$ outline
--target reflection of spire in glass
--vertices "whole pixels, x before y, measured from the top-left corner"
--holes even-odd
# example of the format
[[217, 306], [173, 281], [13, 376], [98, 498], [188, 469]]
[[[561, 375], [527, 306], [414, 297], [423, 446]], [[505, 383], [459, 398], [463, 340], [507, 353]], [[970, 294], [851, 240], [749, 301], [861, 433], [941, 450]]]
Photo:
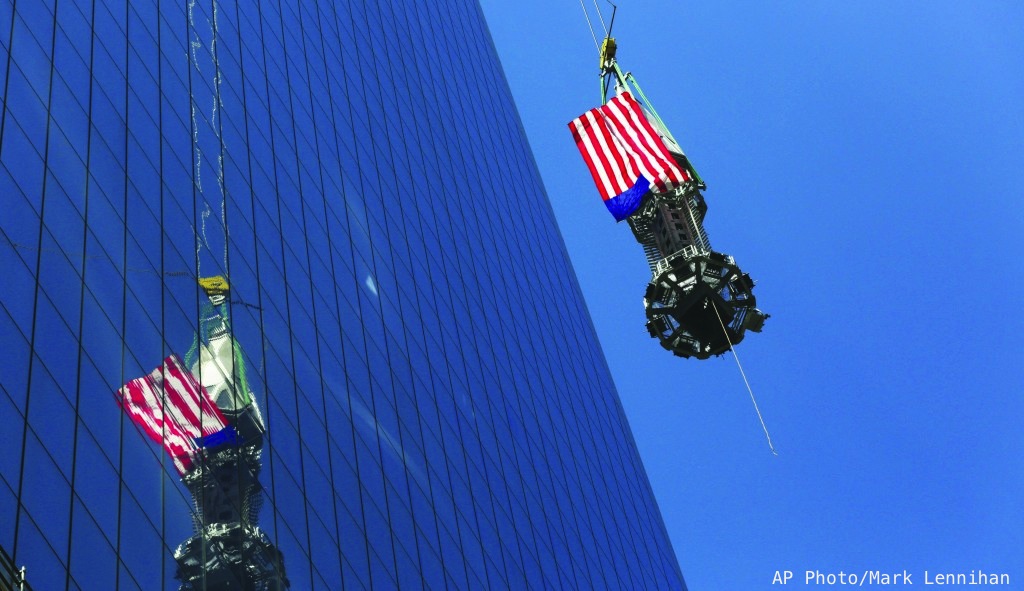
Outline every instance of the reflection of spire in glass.
[[260, 591], [279, 591], [288, 586], [281, 554], [256, 523], [263, 503], [263, 492], [258, 478], [262, 467], [261, 452], [265, 428], [245, 375], [245, 364], [241, 345], [233, 338], [228, 313], [230, 289], [225, 277], [217, 276], [198, 279], [208, 298], [200, 307], [199, 328], [188, 357], [192, 370], [238, 435], [237, 440], [207, 450], [202, 462], [182, 478], [194, 498], [196, 534], [177, 547], [174, 556], [178, 564], [177, 578], [182, 582], [179, 591], [227, 591], [237, 589]]
[[252, 400], [245, 375], [245, 367], [241, 348], [231, 334], [225, 295], [218, 294], [209, 296], [209, 302], [202, 305], [199, 331], [196, 342], [198, 353], [196, 360], [188, 359], [192, 372], [199, 377], [202, 384], [219, 407], [225, 411], [237, 411], [250, 404]]
[[222, 276], [200, 278], [199, 282], [207, 296], [207, 301], [201, 303], [199, 329], [192, 347], [186, 357], [186, 362], [220, 409], [233, 421], [243, 438], [264, 431], [263, 421], [258, 408], [254, 401], [246, 375], [245, 357], [241, 346], [233, 336], [229, 318], [229, 306], [230, 288], [226, 279]]

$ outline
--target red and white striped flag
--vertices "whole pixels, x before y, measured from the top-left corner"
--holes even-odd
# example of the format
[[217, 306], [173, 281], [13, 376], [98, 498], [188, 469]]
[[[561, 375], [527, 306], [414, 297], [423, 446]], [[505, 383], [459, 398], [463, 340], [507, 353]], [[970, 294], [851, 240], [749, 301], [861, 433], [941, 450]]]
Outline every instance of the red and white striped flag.
[[117, 393], [119, 406], [155, 441], [160, 444], [172, 459], [180, 475], [188, 472], [192, 467], [195, 454], [201, 445], [199, 439], [224, 430], [227, 424], [224, 416], [192, 373], [184, 368], [178, 356], [172, 354], [163, 361], [162, 365], [149, 374], [129, 381]]
[[[678, 165], [648, 120], [639, 104], [628, 92], [624, 92], [601, 106], [588, 111], [570, 123], [569, 127], [604, 201], [614, 200], [636, 186], [641, 177], [645, 178], [652, 189], [658, 192], [666, 192], [677, 186], [692, 180], [689, 173]], [[608, 204], [614, 214], [616, 208]]]

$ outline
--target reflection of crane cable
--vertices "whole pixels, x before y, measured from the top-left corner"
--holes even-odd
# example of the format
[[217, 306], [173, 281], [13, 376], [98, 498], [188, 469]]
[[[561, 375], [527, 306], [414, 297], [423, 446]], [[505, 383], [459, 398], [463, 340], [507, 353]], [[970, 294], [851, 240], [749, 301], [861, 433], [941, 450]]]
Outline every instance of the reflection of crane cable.
[[[84, 255], [80, 252], [68, 252], [61, 248], [42, 248], [27, 245], [13, 241], [4, 233], [0, 231], [0, 235], [14, 250], [23, 250], [31, 252], [38, 252], [59, 254], [69, 261], [71, 257], [110, 262], [110, 258], [99, 255]], [[134, 267], [126, 267], [124, 273], [143, 273], [166, 277], [179, 277], [188, 279], [193, 282], [199, 277], [191, 271], [182, 270], [162, 272], [152, 268]], [[257, 305], [241, 300], [229, 300], [234, 304], [241, 305], [251, 309], [262, 309]]]
[[229, 234], [226, 209], [227, 195], [225, 180], [224, 153], [225, 149], [222, 135], [223, 115], [220, 111], [223, 107], [220, 90], [223, 77], [219, 63], [217, 40], [219, 33], [217, 17], [217, 3], [213, 2], [213, 17], [211, 25], [212, 38], [210, 51], [214, 66], [214, 88], [213, 107], [211, 115], [211, 126], [220, 144], [220, 150], [218, 156], [218, 184], [221, 200], [221, 222], [224, 229], [224, 251], [223, 270], [227, 274], [228, 264], [228, 252]]
[[714, 310], [724, 334], [729, 344], [729, 348], [733, 355], [752, 401], [756, 412], [767, 439], [769, 447], [773, 455], [779, 456], [773, 445], [767, 428], [760, 410], [759, 409], [755, 398], [742, 366], [733, 346], [717, 308], [714, 303], [709, 301], [709, 304]]
[[[227, 192], [225, 182], [224, 142], [221, 136], [222, 104], [220, 89], [223, 77], [219, 62], [219, 55], [217, 43], [219, 32], [217, 6], [214, 2], [212, 19], [205, 19], [210, 28], [210, 44], [203, 53], [208, 56], [212, 66], [212, 76], [213, 98], [208, 123], [213, 135], [220, 144], [220, 150], [217, 156], [217, 185], [220, 201], [220, 222], [223, 229], [223, 270], [226, 274], [229, 245], [229, 236], [227, 224]], [[190, 99], [193, 148], [195, 155], [193, 190], [197, 189], [202, 199], [201, 228], [197, 232], [196, 223], [192, 224], [196, 247], [196, 274], [201, 278], [201, 253], [204, 247], [215, 259], [214, 250], [207, 237], [206, 228], [207, 218], [213, 214], [211, 203], [202, 184], [203, 154], [199, 139], [201, 122], [197, 115], [197, 107], [200, 101], [192, 90], [192, 85], [190, 81]], [[194, 68], [197, 74], [202, 74], [198, 50], [203, 49], [203, 42], [199, 34], [194, 13], [196, 0], [189, 0], [187, 7], [188, 28], [191, 35], [190, 42], [190, 66]]]
[[597, 41], [596, 36], [583, 0], [579, 0], [584, 13], [586, 21], [592, 35], [596, 49], [600, 52], [600, 46]]

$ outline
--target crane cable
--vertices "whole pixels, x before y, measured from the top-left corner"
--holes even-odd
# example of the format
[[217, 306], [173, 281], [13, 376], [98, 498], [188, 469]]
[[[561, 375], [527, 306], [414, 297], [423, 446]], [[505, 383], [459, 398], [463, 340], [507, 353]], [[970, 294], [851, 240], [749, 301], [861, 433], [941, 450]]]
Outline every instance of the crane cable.
[[779, 456], [772, 443], [769, 433], [751, 387], [727, 331], [720, 315], [717, 309], [713, 302], [709, 302], [714, 311], [728, 343], [729, 343], [729, 348], [733, 355], [747, 389], [764, 432], [772, 455]]
[[609, 38], [610, 32], [604, 21], [603, 16], [598, 5], [597, 0], [593, 0], [594, 5], [603, 29], [605, 33], [605, 38]]
[[586, 21], [591, 33], [596, 48], [600, 53], [600, 46], [598, 42], [588, 13], [583, 0], [580, 0], [580, 4], [585, 16]]

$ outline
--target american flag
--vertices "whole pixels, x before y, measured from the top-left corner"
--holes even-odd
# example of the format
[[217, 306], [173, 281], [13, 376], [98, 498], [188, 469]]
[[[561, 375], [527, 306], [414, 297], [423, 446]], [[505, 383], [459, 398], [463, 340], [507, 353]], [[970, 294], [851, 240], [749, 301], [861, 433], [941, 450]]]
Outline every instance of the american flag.
[[[649, 186], [658, 192], [667, 192], [676, 186], [692, 180], [689, 173], [678, 165], [644, 114], [643, 110], [629, 92], [623, 92], [600, 107], [592, 109], [569, 123], [569, 128], [603, 199], [607, 202], [622, 197], [636, 187]], [[610, 210], [615, 211], [612, 204], [608, 204]]]
[[180, 475], [191, 470], [196, 452], [201, 446], [201, 438], [223, 431], [227, 424], [224, 416], [194, 375], [184, 368], [178, 356], [173, 354], [162, 361], [162, 365], [147, 375], [129, 381], [117, 393], [118, 403], [136, 424], [140, 426], [152, 440], [160, 444], [172, 459]]

